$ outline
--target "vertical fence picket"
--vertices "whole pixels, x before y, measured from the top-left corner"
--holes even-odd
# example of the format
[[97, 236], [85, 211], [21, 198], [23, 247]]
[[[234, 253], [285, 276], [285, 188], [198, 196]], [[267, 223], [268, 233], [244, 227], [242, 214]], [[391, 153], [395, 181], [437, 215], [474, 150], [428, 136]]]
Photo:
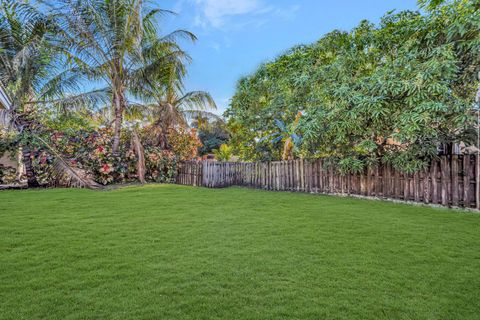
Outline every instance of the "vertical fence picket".
[[447, 170], [447, 159], [446, 157], [442, 157], [440, 162], [441, 164], [441, 203], [444, 207], [449, 205], [448, 192], [448, 177], [449, 173]]
[[439, 203], [439, 196], [438, 177], [438, 162], [435, 158], [432, 163], [431, 175], [432, 185], [432, 203], [437, 204]]
[[475, 193], [475, 207], [476, 209], [480, 209], [480, 155], [476, 154], [474, 157], [475, 161], [475, 189], [474, 187]]
[[458, 157], [457, 155], [453, 155], [451, 161], [451, 186], [450, 191], [452, 195], [451, 197], [452, 201], [452, 206], [458, 207], [459, 203], [459, 186]]
[[429, 172], [430, 172], [428, 166], [423, 172], [423, 202], [427, 204], [430, 203], [431, 188], [430, 187], [431, 185], [430, 180], [431, 178]]
[[366, 173], [365, 180], [365, 195], [367, 196], [371, 196], [370, 179], [370, 169], [368, 166], [364, 172]]
[[415, 172], [413, 176], [412, 183], [413, 181], [413, 186], [414, 200], [415, 202], [419, 202], [420, 200], [419, 183], [419, 173], [417, 172]]
[[471, 203], [470, 200], [470, 178], [469, 174], [470, 170], [470, 161], [471, 157], [468, 155], [464, 155], [463, 158], [463, 171], [462, 169], [463, 177], [463, 206], [468, 208], [468, 206], [469, 208]]
[[388, 164], [386, 164], [383, 166], [382, 183], [382, 194], [383, 198], [387, 198], [388, 197], [387, 186], [388, 182], [387, 177], [388, 173], [387, 172], [388, 168]]
[[178, 184], [214, 188], [227, 187], [237, 185], [260, 189], [280, 191], [297, 191], [313, 193], [335, 193], [388, 198], [458, 207], [479, 208], [480, 204], [480, 158], [476, 155], [451, 156], [442, 156], [433, 160], [424, 170], [409, 174], [392, 168], [389, 164], [380, 164], [357, 173], [339, 174], [338, 169], [330, 164], [326, 165], [323, 159], [308, 160], [302, 159], [252, 163], [240, 162], [185, 161], [178, 164], [176, 175], [172, 181]]

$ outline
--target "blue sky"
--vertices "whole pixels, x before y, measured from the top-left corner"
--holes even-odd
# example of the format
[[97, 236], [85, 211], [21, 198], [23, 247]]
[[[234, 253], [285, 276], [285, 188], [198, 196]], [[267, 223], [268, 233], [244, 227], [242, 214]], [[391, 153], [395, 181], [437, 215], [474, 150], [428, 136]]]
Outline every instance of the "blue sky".
[[183, 46], [193, 59], [186, 82], [187, 90], [204, 90], [211, 93], [220, 109], [216, 112], [221, 114], [228, 105], [230, 99], [234, 92], [236, 83], [239, 78], [254, 71], [258, 65], [274, 58], [294, 45], [314, 42], [333, 29], [350, 30], [365, 18], [376, 23], [387, 11], [396, 10], [417, 9], [416, 0], [275, 0], [171, 0], [163, 1], [157, 0], [161, 8], [175, 11], [179, 15], [166, 18], [162, 23], [166, 33], [180, 27], [197, 34], [198, 40], [195, 44], [184, 43]]

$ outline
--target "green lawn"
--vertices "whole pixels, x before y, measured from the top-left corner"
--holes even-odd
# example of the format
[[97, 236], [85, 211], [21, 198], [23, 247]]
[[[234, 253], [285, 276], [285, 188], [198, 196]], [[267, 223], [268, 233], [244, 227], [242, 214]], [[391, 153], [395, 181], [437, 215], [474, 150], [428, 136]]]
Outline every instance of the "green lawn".
[[154, 185], [106, 191], [72, 190], [0, 191], [0, 319], [368, 319], [480, 319], [480, 214], [363, 200], [303, 194], [269, 192], [236, 188], [216, 190], [166, 185]]

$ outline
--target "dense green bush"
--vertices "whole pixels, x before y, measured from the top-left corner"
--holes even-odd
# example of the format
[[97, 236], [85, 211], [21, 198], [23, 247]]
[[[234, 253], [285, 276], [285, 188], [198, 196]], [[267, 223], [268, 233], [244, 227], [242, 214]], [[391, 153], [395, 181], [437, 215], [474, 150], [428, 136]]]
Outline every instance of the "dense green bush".
[[478, 1], [454, 0], [434, 7], [424, 14], [410, 11], [387, 13], [377, 26], [365, 20], [349, 32], [335, 30], [321, 38], [317, 43], [294, 47], [273, 61], [260, 66], [255, 73], [240, 80], [230, 106], [226, 112], [229, 128], [232, 134], [231, 143], [242, 158], [249, 160], [262, 160], [281, 159], [283, 144], [266, 138], [278, 130], [276, 124], [278, 120], [291, 125], [300, 111], [302, 115], [297, 130], [302, 142], [295, 148], [295, 157], [332, 157], [340, 160], [343, 170], [358, 170], [367, 165], [379, 162], [388, 162], [399, 168], [411, 171], [418, 170], [437, 154], [437, 146], [472, 140], [471, 131], [474, 127], [474, 99], [478, 86], [476, 74], [480, 69], [480, 6]]
[[[121, 148], [117, 154], [113, 154], [111, 146], [113, 137], [111, 130], [106, 129], [100, 130], [79, 130], [50, 130], [41, 136], [29, 137], [17, 136], [13, 139], [29, 139], [32, 145], [38, 146], [33, 149], [32, 160], [37, 178], [41, 184], [48, 184], [52, 183], [51, 177], [52, 167], [59, 155], [73, 168], [80, 169], [97, 182], [104, 185], [115, 183], [121, 183], [137, 180], [137, 157], [132, 149], [130, 134], [126, 130], [122, 136]], [[173, 152], [149, 145], [144, 145], [146, 177], [147, 181], [156, 182], [172, 182], [176, 174], [177, 163], [179, 159]], [[0, 167], [0, 180], [6, 180], [7, 171]], [[51, 149], [45, 148], [45, 143], [37, 140], [47, 141]], [[2, 144], [8, 147], [8, 140], [4, 139]], [[12, 174], [8, 170], [9, 178]], [[15, 146], [16, 142], [9, 145]]]
[[0, 164], [0, 184], [11, 184], [16, 182], [16, 169], [14, 168], [5, 166]]
[[200, 140], [202, 145], [198, 150], [199, 155], [204, 155], [212, 153], [216, 149], [220, 148], [221, 145], [227, 143], [229, 139], [229, 133], [223, 120], [216, 119], [213, 121], [208, 121], [208, 120], [201, 124], [195, 123], [194, 124], [198, 129], [198, 137]]

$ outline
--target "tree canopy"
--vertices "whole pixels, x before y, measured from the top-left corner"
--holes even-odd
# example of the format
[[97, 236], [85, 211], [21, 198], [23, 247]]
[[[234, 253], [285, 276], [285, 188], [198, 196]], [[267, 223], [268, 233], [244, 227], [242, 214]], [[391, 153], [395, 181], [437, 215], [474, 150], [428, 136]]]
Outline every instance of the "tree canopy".
[[[22, 152], [29, 186], [39, 186], [39, 180], [44, 184], [57, 184], [86, 187], [138, 178], [142, 182], [148, 180], [169, 181], [175, 170], [175, 161], [195, 158], [200, 143], [195, 130], [191, 129], [186, 119], [198, 116], [210, 116], [208, 110], [216, 106], [209, 93], [202, 91], [185, 92], [183, 83], [190, 58], [182, 49], [178, 39], [196, 40], [195, 34], [181, 29], [165, 34], [160, 33], [160, 23], [158, 17], [172, 12], [156, 7], [154, 3], [137, 0], [72, 0], [44, 1], [0, 0], [0, 81], [12, 103], [7, 109], [0, 110], [0, 148], [2, 155], [6, 150], [13, 154]], [[169, 143], [157, 143], [163, 140]]]
[[278, 131], [277, 123], [293, 124], [300, 111], [302, 115], [295, 132], [301, 137], [301, 143], [294, 149], [296, 157], [337, 157], [342, 170], [361, 170], [364, 166], [381, 161], [409, 171], [418, 170], [437, 154], [437, 148], [462, 141], [470, 142], [474, 119], [474, 100], [478, 85], [476, 77], [480, 64], [480, 18], [478, 1], [455, 0], [451, 1], [422, 2], [428, 9], [425, 13], [410, 11], [388, 12], [377, 25], [364, 20], [350, 32], [334, 30], [312, 44], [296, 46], [274, 60], [260, 66], [254, 73], [239, 80], [235, 94], [226, 113], [235, 151], [244, 159], [253, 160], [281, 159], [283, 143], [265, 138]]

